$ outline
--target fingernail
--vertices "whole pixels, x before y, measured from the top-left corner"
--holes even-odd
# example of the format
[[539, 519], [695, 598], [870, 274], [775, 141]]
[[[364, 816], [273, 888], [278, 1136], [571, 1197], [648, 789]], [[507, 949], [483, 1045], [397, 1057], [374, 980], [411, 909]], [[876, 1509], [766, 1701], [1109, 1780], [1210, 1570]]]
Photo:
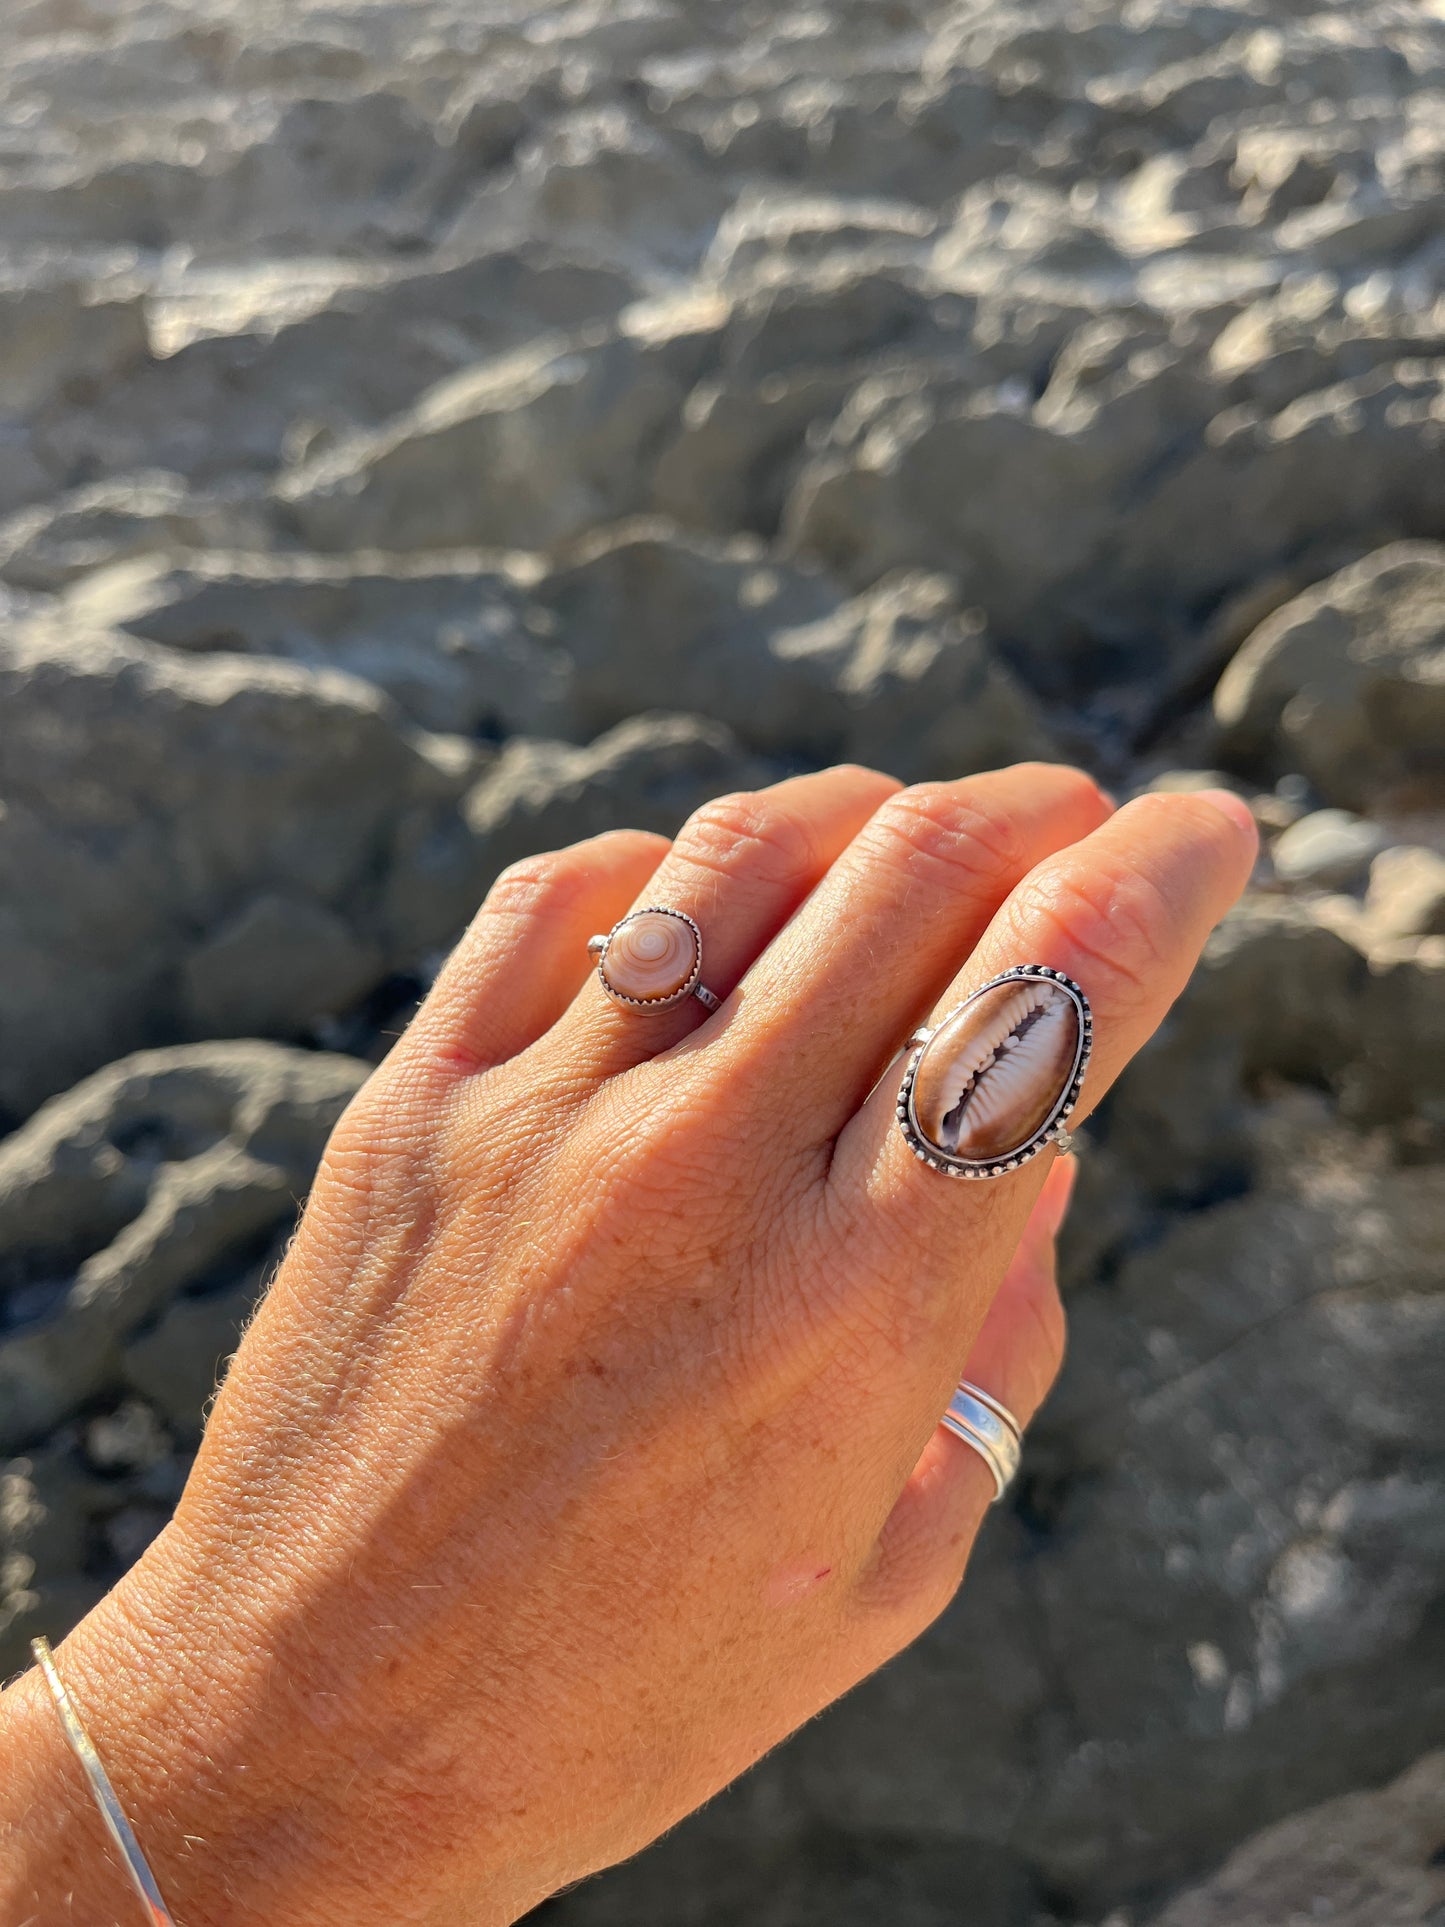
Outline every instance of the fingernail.
[[1213, 806], [1253, 840], [1257, 837], [1257, 830], [1253, 815], [1246, 801], [1234, 792], [1221, 788], [1206, 788], [1190, 793]]

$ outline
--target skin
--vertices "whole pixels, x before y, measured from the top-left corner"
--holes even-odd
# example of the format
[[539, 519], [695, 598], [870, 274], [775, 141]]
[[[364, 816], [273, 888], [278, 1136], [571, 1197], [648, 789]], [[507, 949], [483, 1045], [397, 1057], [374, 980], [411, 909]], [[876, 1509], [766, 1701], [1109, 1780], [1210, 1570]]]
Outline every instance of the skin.
[[[915, 1162], [893, 1121], [900, 1039], [1012, 962], [1048, 962], [1082, 983], [1096, 1015], [1084, 1115], [1156, 1027], [1252, 868], [1255, 834], [1243, 804], [1218, 794], [1144, 797], [1118, 810], [1079, 772], [1039, 764], [907, 790], [867, 770], [839, 768], [705, 806], [674, 842], [623, 831], [518, 866], [499, 880], [411, 1028], [337, 1125], [292, 1248], [230, 1368], [175, 1520], [57, 1655], [170, 1903], [184, 1927], [451, 1927], [510, 1922], [559, 1887], [637, 1850], [917, 1635], [954, 1595], [993, 1491], [988, 1471], [936, 1422], [963, 1370], [1028, 1419], [1057, 1373], [1064, 1335], [1051, 1254], [1072, 1173], [1052, 1149], [991, 1183], [954, 1183]], [[33, 1671], [0, 1697], [0, 1919], [42, 1927], [129, 1921], [134, 1905]], [[588, 968], [586, 937], [647, 902], [685, 909], [705, 931], [705, 976], [724, 1006], [638, 1014], [612, 1005]]]

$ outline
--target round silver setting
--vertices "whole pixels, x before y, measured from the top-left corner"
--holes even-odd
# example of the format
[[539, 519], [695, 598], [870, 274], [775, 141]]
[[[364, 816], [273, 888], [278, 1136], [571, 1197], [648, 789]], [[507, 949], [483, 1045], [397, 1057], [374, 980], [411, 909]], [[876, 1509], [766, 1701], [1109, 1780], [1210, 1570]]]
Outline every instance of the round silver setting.
[[[597, 959], [597, 975], [602, 988], [612, 1001], [634, 1009], [656, 1011], [671, 1008], [694, 996], [709, 1012], [719, 1008], [720, 999], [700, 983], [702, 963], [702, 933], [695, 920], [685, 913], [667, 906], [651, 905], [629, 913], [606, 933], [593, 935], [588, 941], [588, 951]], [[653, 998], [632, 997], [613, 986], [606, 973], [607, 951], [614, 937], [636, 918], [644, 915], [665, 916], [686, 924], [694, 939], [694, 965], [689, 978], [669, 994]]]
[[[967, 1179], [992, 1179], [1016, 1170], [1053, 1142], [1066, 1149], [1072, 1140], [1066, 1121], [1076, 1106], [1092, 1047], [1092, 1012], [1083, 988], [1063, 972], [1047, 966], [1026, 963], [996, 975], [950, 1011], [933, 1028], [914, 1031], [906, 1042], [911, 1052], [897, 1099], [896, 1113], [900, 1129], [916, 1159], [946, 1176]], [[923, 1052], [935, 1032], [986, 993], [1022, 978], [1045, 981], [1071, 998], [1077, 1013], [1077, 1044], [1071, 1073], [1050, 1113], [1026, 1140], [997, 1159], [975, 1160], [947, 1154], [922, 1133], [914, 1106], [914, 1087]]]

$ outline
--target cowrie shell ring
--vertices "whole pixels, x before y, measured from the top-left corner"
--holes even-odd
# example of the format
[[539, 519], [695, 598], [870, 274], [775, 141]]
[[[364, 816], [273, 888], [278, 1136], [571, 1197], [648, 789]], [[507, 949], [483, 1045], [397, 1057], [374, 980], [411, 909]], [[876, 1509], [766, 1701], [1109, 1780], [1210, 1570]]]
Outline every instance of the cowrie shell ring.
[[660, 1010], [694, 997], [710, 1012], [719, 1008], [720, 999], [700, 983], [702, 940], [698, 925], [683, 912], [655, 905], [632, 913], [618, 922], [608, 934], [591, 936], [587, 949], [597, 960], [597, 973], [603, 989], [615, 1002], [637, 1009]]
[[1067, 1151], [1071, 1140], [1065, 1123], [1076, 1104], [1092, 1046], [1092, 1013], [1082, 988], [1061, 972], [1039, 964], [1019, 965], [991, 980], [948, 1014], [934, 1029], [915, 1032], [908, 1041], [913, 1050], [897, 1100], [898, 1123], [916, 1158], [948, 1176], [978, 1179], [996, 1177], [1017, 1168], [1052, 1142]]

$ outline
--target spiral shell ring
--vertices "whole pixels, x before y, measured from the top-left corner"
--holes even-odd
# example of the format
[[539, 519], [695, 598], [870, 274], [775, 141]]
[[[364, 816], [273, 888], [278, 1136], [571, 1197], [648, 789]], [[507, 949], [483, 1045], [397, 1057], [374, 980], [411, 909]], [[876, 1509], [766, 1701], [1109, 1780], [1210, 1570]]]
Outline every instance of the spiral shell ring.
[[653, 1011], [671, 1007], [693, 997], [711, 1012], [719, 1007], [720, 998], [701, 984], [702, 938], [698, 925], [684, 912], [661, 906], [651, 906], [626, 915], [606, 935], [593, 935], [587, 947], [597, 961], [597, 974], [603, 990], [613, 1001], [631, 1008]]

